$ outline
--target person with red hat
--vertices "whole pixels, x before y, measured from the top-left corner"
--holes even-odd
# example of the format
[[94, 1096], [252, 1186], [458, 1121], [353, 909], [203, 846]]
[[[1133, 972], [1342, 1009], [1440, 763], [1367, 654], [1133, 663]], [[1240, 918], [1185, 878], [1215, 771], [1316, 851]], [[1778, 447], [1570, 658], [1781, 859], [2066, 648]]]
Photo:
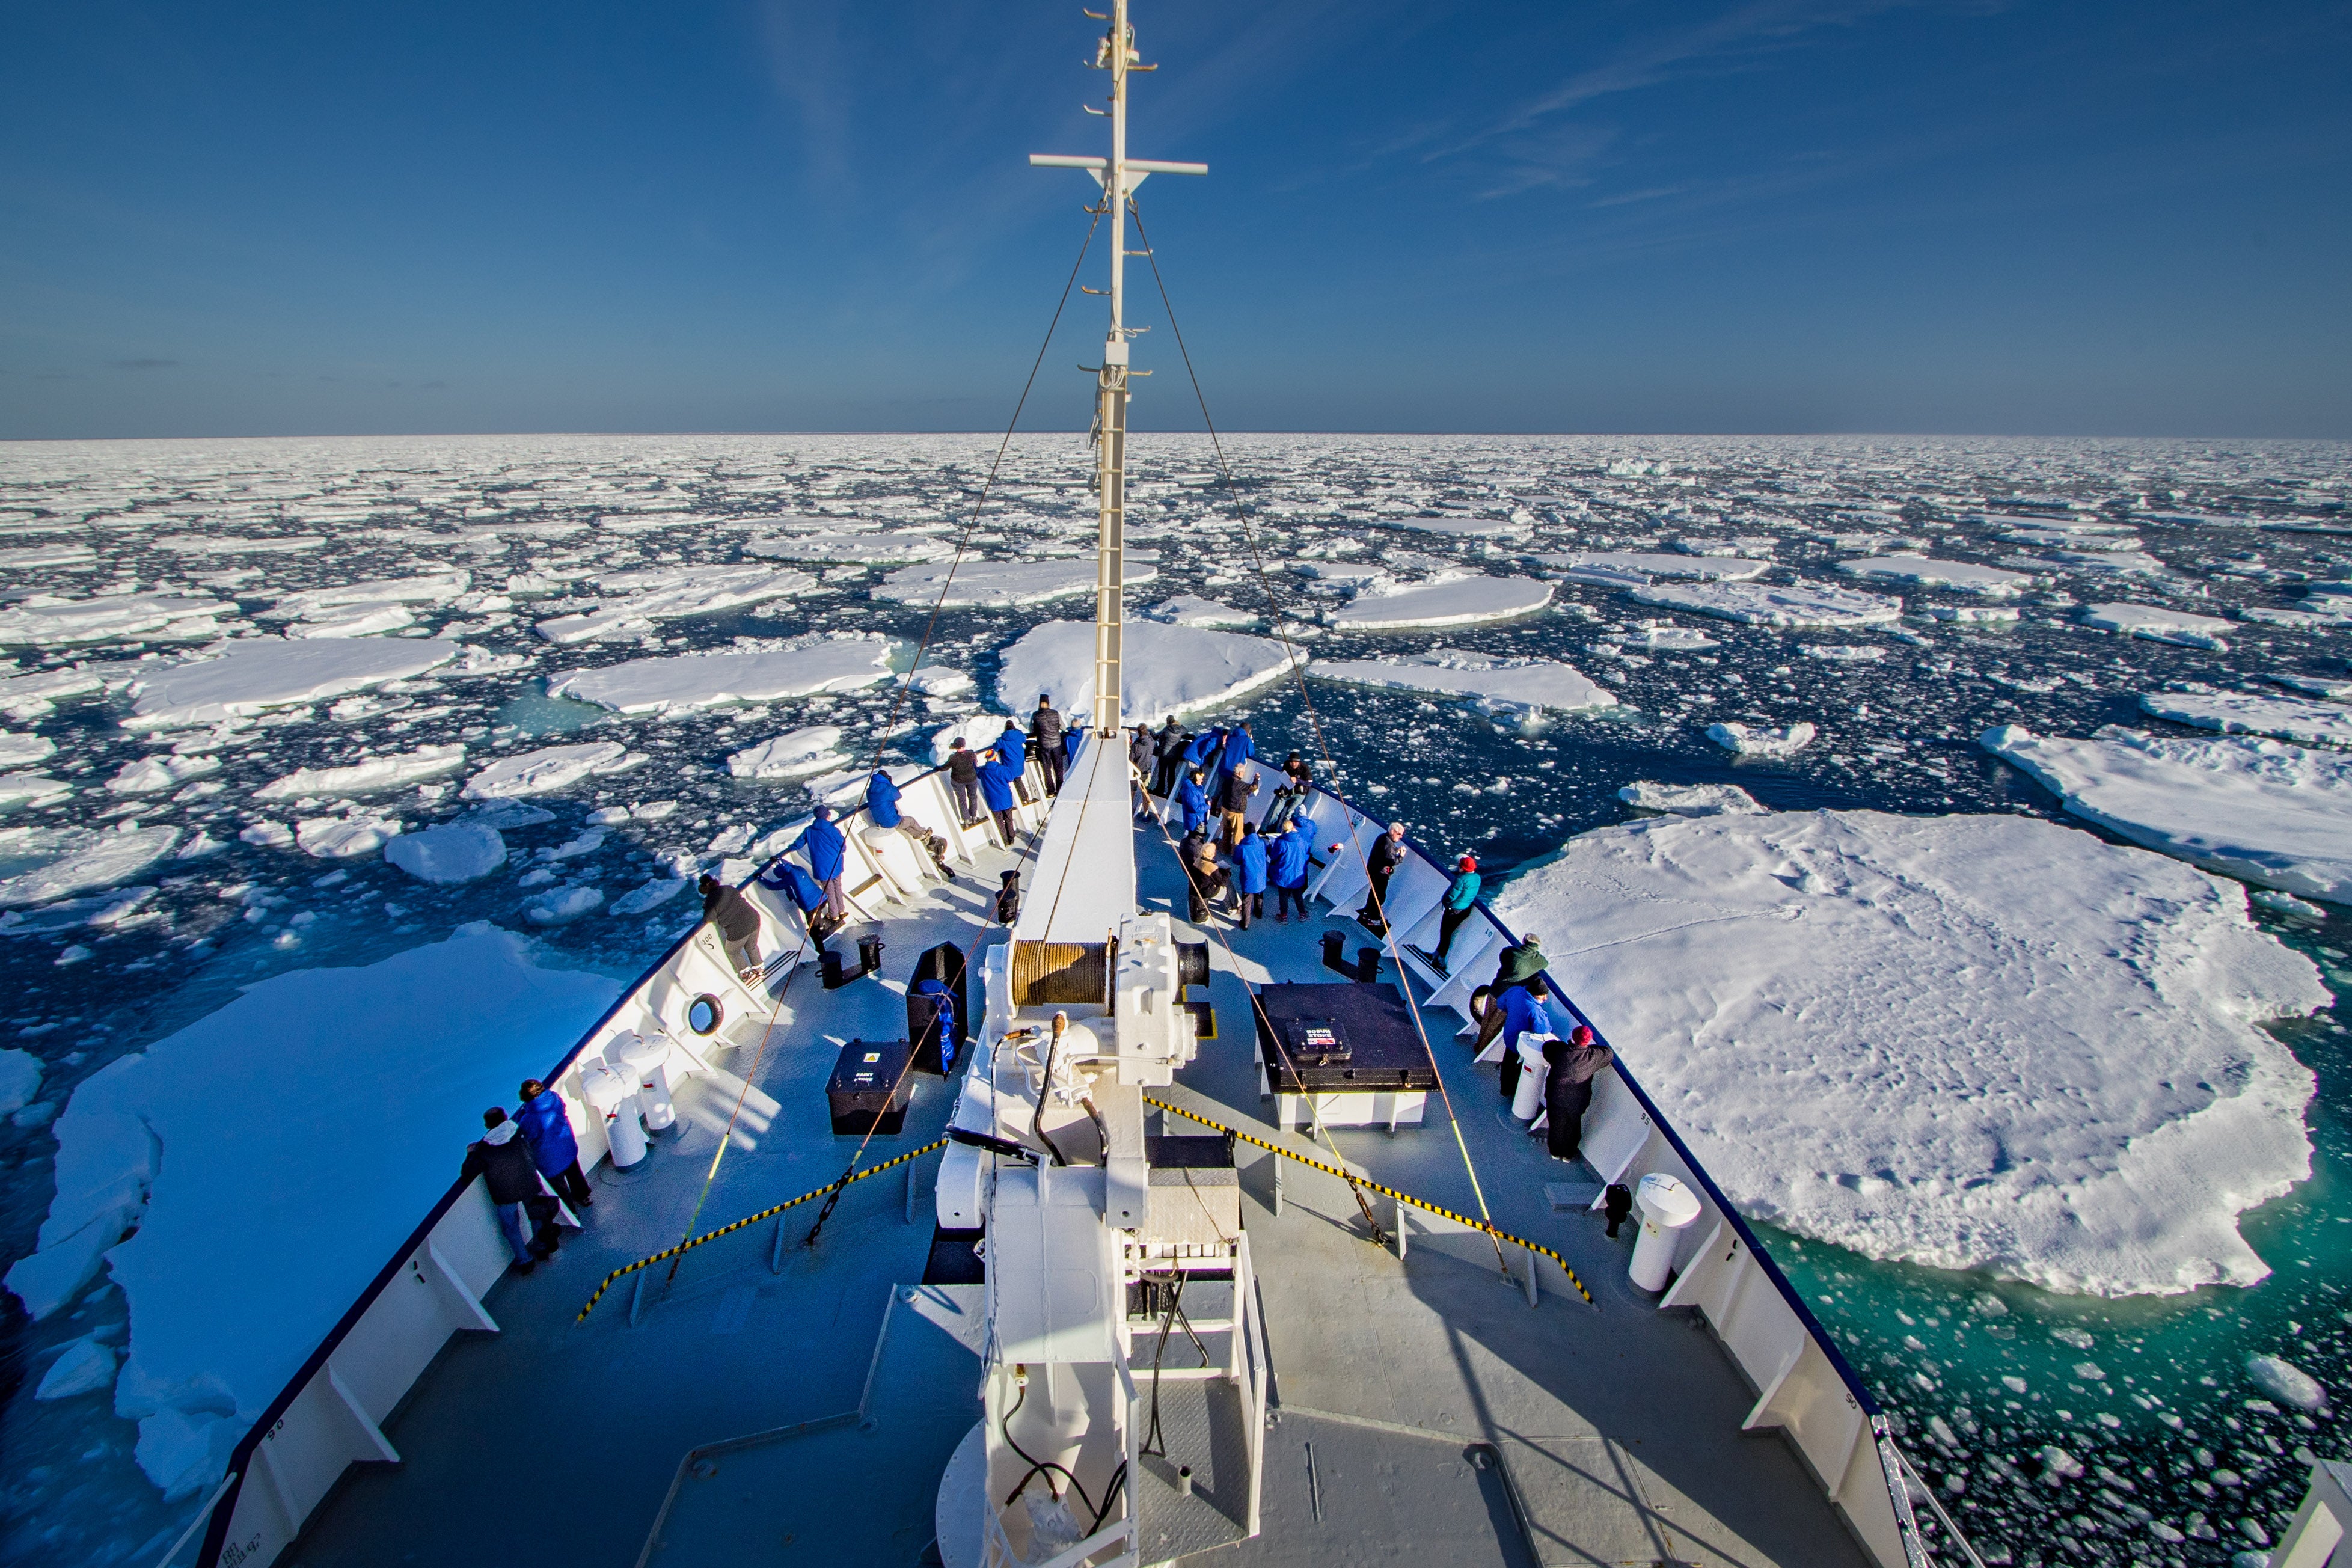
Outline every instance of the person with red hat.
[[1578, 1025], [1566, 1042], [1548, 1042], [1545, 1051], [1549, 1066], [1546, 1082], [1545, 1107], [1549, 1116], [1547, 1131], [1548, 1152], [1556, 1159], [1573, 1162], [1580, 1156], [1582, 1121], [1593, 1097], [1593, 1079], [1614, 1059], [1611, 1048], [1598, 1043], [1594, 1031], [1587, 1025]]
[[1475, 856], [1465, 853], [1457, 858], [1457, 873], [1444, 898], [1438, 941], [1430, 957], [1430, 966], [1441, 975], [1449, 974], [1448, 952], [1457, 931], [1474, 911], [1481, 883]]

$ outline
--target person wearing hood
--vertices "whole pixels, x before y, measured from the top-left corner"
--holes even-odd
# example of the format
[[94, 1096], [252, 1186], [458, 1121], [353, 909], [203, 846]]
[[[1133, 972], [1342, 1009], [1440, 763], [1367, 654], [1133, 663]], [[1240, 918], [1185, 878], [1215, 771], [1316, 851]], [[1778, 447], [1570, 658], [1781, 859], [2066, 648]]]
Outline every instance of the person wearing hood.
[[1549, 992], [1542, 977], [1537, 974], [1521, 986], [1515, 986], [1502, 994], [1502, 1003], [1491, 1010], [1501, 1016], [1502, 1052], [1500, 1065], [1501, 1090], [1507, 1103], [1515, 1096], [1521, 1066], [1518, 1047], [1521, 1037], [1528, 1032], [1546, 1033], [1552, 1027], [1544, 1004]]
[[819, 804], [808, 826], [785, 848], [784, 853], [805, 848], [811, 874], [824, 890], [827, 912], [838, 922], [848, 919], [847, 900], [843, 879], [845, 866], [845, 836], [835, 821], [831, 806]]
[[1546, 1080], [1545, 1106], [1549, 1118], [1547, 1130], [1548, 1151], [1552, 1157], [1569, 1163], [1580, 1159], [1583, 1118], [1594, 1096], [1593, 1079], [1613, 1060], [1613, 1051], [1599, 1043], [1590, 1026], [1579, 1025], [1567, 1042], [1552, 1041], [1544, 1049], [1550, 1067]]
[[717, 926], [740, 979], [751, 981], [761, 973], [762, 967], [758, 941], [761, 920], [757, 907], [737, 890], [707, 873], [698, 878], [698, 888], [702, 896], [704, 919]]
[[948, 761], [949, 779], [962, 827], [967, 830], [978, 825], [983, 809], [977, 776], [979, 758], [969, 749], [965, 736], [952, 737]]
[[1308, 919], [1307, 890], [1312, 845], [1300, 818], [1293, 817], [1283, 833], [1272, 839], [1268, 877], [1277, 895], [1276, 923], [1285, 923], [1294, 904], [1303, 923]]
[[1370, 889], [1363, 909], [1357, 919], [1367, 931], [1377, 936], [1386, 935], [1385, 900], [1390, 882], [1406, 858], [1405, 826], [1401, 822], [1394, 822], [1374, 841], [1365, 859]]
[[1058, 795], [1065, 775], [1064, 718], [1051, 704], [1049, 694], [1041, 693], [1029, 724], [1029, 738], [1039, 760], [1048, 796]]
[[1014, 790], [1023, 804], [1029, 804], [1030, 797], [1025, 780], [1027, 756], [1026, 741], [1013, 719], [1008, 719], [1004, 729], [990, 747], [990, 754], [1009, 770]]
[[1444, 897], [1438, 942], [1431, 958], [1431, 967], [1442, 975], [1449, 974], [1448, 957], [1451, 944], [1459, 929], [1474, 912], [1481, 884], [1475, 858], [1466, 853], [1458, 858], [1456, 875]]
[[558, 1196], [576, 1209], [593, 1206], [593, 1193], [579, 1163], [578, 1147], [562, 1098], [536, 1079], [522, 1080], [520, 1090], [520, 1106], [513, 1118], [539, 1171]]
[[955, 881], [955, 874], [948, 861], [949, 847], [944, 837], [933, 834], [906, 813], [900, 805], [903, 792], [885, 769], [876, 769], [869, 780], [866, 795], [866, 813], [876, 826], [896, 829], [914, 842], [947, 880]]
[[1220, 774], [1215, 803], [1222, 815], [1223, 824], [1223, 843], [1228, 853], [1237, 847], [1242, 838], [1249, 803], [1260, 785], [1254, 769], [1244, 763], [1239, 771]]
[[1227, 731], [1220, 727], [1210, 727], [1193, 736], [1182, 754], [1182, 764], [1185, 769], [1209, 773], [1213, 760], [1219, 753], [1225, 742]]
[[[510, 1247], [515, 1273], [527, 1274], [555, 1252], [554, 1223], [555, 1203], [542, 1190], [540, 1172], [516, 1122], [509, 1121], [503, 1108], [494, 1107], [483, 1112], [485, 1137], [468, 1146], [461, 1169], [461, 1181], [481, 1177], [486, 1183], [503, 1235]], [[537, 1233], [527, 1239], [523, 1223], [527, 1211]]]
[[1522, 985], [1548, 967], [1537, 936], [1530, 932], [1517, 943], [1505, 948], [1498, 962], [1496, 977], [1489, 985], [1477, 988], [1470, 998], [1473, 1014], [1481, 1022], [1473, 1054], [1482, 1054], [1503, 1027], [1502, 998], [1511, 988]]
[[1171, 713], [1154, 738], [1154, 760], [1150, 793], [1164, 799], [1174, 787], [1180, 774], [1182, 755], [1191, 737], [1179, 724]]
[[1129, 747], [1131, 800], [1134, 817], [1139, 823], [1153, 819], [1149, 795], [1149, 784], [1154, 769], [1156, 754], [1150, 731], [1146, 725], [1139, 724], [1132, 729]]
[[1210, 799], [1201, 770], [1193, 769], [1177, 785], [1171, 798], [1186, 834], [1201, 831], [1207, 822], [1210, 811]]
[[1245, 825], [1232, 853], [1238, 901], [1238, 927], [1247, 931], [1255, 919], [1262, 918], [1264, 896], [1268, 884], [1268, 845], [1254, 823]]
[[1016, 803], [1015, 789], [1020, 778], [1019, 763], [1007, 763], [993, 752], [990, 761], [980, 764], [976, 771], [976, 778], [985, 806], [993, 816], [1000, 837], [1004, 847], [1010, 850], [1018, 845], [1018, 833], [1013, 814]]
[[1218, 754], [1216, 766], [1217, 773], [1221, 779], [1237, 773], [1250, 763], [1255, 754], [1254, 739], [1246, 721], [1236, 725], [1226, 736]]

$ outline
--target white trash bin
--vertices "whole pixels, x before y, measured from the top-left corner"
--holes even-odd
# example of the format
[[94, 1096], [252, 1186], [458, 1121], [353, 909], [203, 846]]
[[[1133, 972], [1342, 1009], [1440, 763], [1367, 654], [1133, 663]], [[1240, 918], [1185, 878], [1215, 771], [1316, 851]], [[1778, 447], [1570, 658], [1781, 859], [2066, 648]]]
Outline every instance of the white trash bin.
[[1546, 1086], [1549, 1067], [1542, 1049], [1543, 1040], [1553, 1037], [1537, 1037], [1531, 1032], [1522, 1037], [1517, 1047], [1521, 1068], [1517, 1083], [1510, 1112], [1521, 1123], [1532, 1123], [1543, 1109]]
[[635, 1085], [635, 1093], [646, 1131], [658, 1134], [675, 1125], [677, 1118], [666, 1068], [669, 1042], [658, 1037], [648, 1037], [633, 1031], [624, 1031], [606, 1047], [606, 1062]]
[[603, 1061], [593, 1061], [580, 1069], [581, 1089], [588, 1104], [603, 1120], [614, 1170], [628, 1170], [643, 1160], [647, 1151], [647, 1141], [639, 1121], [634, 1084]]
[[1662, 1172], [1643, 1174], [1634, 1191], [1633, 1205], [1640, 1220], [1640, 1229], [1629, 1268], [1630, 1279], [1639, 1289], [1653, 1293], [1663, 1291], [1667, 1285], [1681, 1232], [1697, 1219], [1702, 1208], [1697, 1195], [1677, 1179]]

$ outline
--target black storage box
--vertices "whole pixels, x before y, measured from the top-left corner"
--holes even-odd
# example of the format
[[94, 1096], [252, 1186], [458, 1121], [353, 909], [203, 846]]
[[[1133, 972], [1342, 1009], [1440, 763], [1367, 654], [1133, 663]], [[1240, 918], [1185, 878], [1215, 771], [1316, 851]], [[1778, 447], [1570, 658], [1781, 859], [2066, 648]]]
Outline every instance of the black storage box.
[[[907, 997], [908, 1037], [916, 1043], [915, 1068], [919, 1072], [942, 1075], [960, 1063], [969, 1038], [966, 963], [961, 952], [952, 944], [944, 943], [926, 951], [917, 961]], [[918, 994], [912, 987], [926, 980], [937, 980], [946, 985], [952, 1001], [954, 1026], [949, 1049], [944, 1052], [935, 1024], [937, 996]]]
[[882, 1136], [899, 1132], [913, 1093], [913, 1077], [909, 1068], [912, 1042], [903, 1040], [870, 1042], [853, 1040], [844, 1047], [826, 1086], [834, 1133], [860, 1136], [871, 1131]]
[[1436, 1073], [1402, 996], [1390, 984], [1272, 984], [1255, 989], [1258, 1046], [1277, 1092], [1287, 1094], [1432, 1090], [1437, 1087]]

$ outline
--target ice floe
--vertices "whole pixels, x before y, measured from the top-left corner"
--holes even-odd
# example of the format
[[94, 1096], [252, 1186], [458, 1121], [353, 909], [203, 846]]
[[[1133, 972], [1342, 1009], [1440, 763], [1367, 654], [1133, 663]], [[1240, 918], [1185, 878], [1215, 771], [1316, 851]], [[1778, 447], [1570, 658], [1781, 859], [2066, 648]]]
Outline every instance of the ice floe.
[[2242, 693], [2147, 693], [2140, 698], [2141, 710], [2152, 715], [2193, 727], [2223, 732], [2265, 735], [2312, 744], [2352, 748], [2352, 709], [2341, 703]]
[[47, 670], [0, 678], [0, 710], [17, 722], [29, 722], [51, 715], [58, 701], [99, 691], [107, 684], [104, 677], [94, 669], [81, 668]]
[[2111, 725], [2086, 740], [2041, 736], [2021, 726], [2003, 725], [1984, 732], [1981, 743], [2060, 795], [2066, 809], [2132, 840], [2252, 883], [2341, 904], [2352, 903], [2352, 756], [2264, 739], [2161, 737]]
[[2084, 626], [2126, 636], [2225, 652], [2228, 646], [2220, 634], [2231, 629], [2231, 623], [2221, 618], [2134, 603], [2107, 603], [2083, 605], [2078, 617]]
[[1901, 617], [1902, 600], [1825, 584], [1801, 583], [1777, 586], [1753, 583], [1719, 582], [1685, 584], [1669, 584], [1631, 587], [1628, 595], [1641, 603], [1709, 616], [1749, 625], [1791, 627], [1841, 627], [1886, 624]]
[[593, 581], [603, 597], [594, 609], [539, 621], [536, 630], [542, 638], [561, 645], [610, 637], [638, 635], [662, 621], [719, 612], [802, 593], [817, 585], [817, 579], [806, 572], [753, 564], [726, 566], [681, 566], [604, 574]]
[[1145, 618], [1174, 626], [1225, 629], [1249, 629], [1263, 625], [1263, 616], [1197, 595], [1180, 595], [1139, 612]]
[[1651, 821], [1580, 835], [1556, 859], [1513, 880], [1496, 909], [1515, 928], [1552, 937], [1550, 963], [1743, 1212], [1870, 1256], [2026, 1279], [2053, 1289], [2108, 1295], [2183, 1292], [2211, 1282], [2252, 1283], [2270, 1271], [2235, 1228], [2238, 1214], [2285, 1191], [2311, 1168], [2303, 1116], [2315, 1079], [2258, 1022], [2306, 1014], [2327, 1001], [2312, 963], [2252, 926], [2238, 891], [2162, 858], [2033, 818], [1823, 812]]
[[1699, 552], [1667, 553], [1632, 552], [1584, 551], [1535, 555], [1532, 559], [1558, 569], [1569, 580], [1601, 586], [1637, 586], [1654, 580], [1742, 581], [1756, 578], [1770, 568], [1773, 563]]
[[1763, 815], [1767, 810], [1741, 787], [1727, 784], [1677, 784], [1649, 781], [1636, 781], [1617, 790], [1617, 798], [1638, 810], [1678, 816], [1748, 816]]
[[170, 826], [142, 827], [129, 821], [111, 829], [23, 827], [0, 830], [0, 850], [10, 861], [38, 858], [43, 863], [0, 880], [0, 909], [41, 904], [126, 881], [172, 852], [180, 839], [180, 829]]
[[467, 799], [486, 800], [524, 797], [558, 792], [592, 776], [621, 771], [643, 760], [641, 754], [630, 752], [618, 742], [600, 742], [548, 747], [500, 759], [478, 771], [467, 782], [462, 793]]
[[1940, 560], [1908, 554], [1870, 556], [1839, 563], [1840, 572], [1865, 579], [1909, 584], [1923, 587], [1939, 587], [1998, 597], [2009, 597], [2033, 584], [2030, 574], [1972, 563]]
[[398, 820], [362, 813], [345, 816], [304, 818], [296, 824], [294, 842], [302, 852], [318, 858], [338, 859], [372, 856], [403, 832], [403, 826]]
[[196, 595], [132, 593], [77, 599], [39, 593], [0, 606], [0, 645], [58, 647], [121, 640], [194, 641], [219, 636], [216, 617], [235, 615], [236, 604]]
[[1391, 586], [1376, 584], [1360, 592], [1344, 606], [1327, 613], [1324, 620], [1334, 628], [1359, 631], [1382, 631], [1465, 626], [1510, 618], [1541, 610], [1551, 601], [1552, 584], [1533, 579], [1472, 575]]
[[446, 775], [463, 768], [467, 749], [460, 743], [422, 746], [412, 752], [374, 756], [350, 765], [299, 769], [253, 790], [254, 799], [269, 800], [310, 796], [331, 797], [377, 793]]
[[54, 742], [39, 734], [0, 732], [0, 767], [17, 767], [50, 757], [56, 749]]
[[[57, 1123], [56, 1190], [36, 1253], [10, 1269], [6, 1284], [39, 1316], [68, 1305], [103, 1264], [128, 1299], [132, 1332], [115, 1410], [142, 1423], [141, 1463], [169, 1497], [189, 1496], [217, 1479], [228, 1451], [447, 1185], [484, 1104], [509, 1103], [520, 1077], [549, 1069], [617, 992], [617, 982], [596, 973], [544, 967], [527, 940], [487, 926], [466, 926], [449, 939], [361, 968], [300, 970], [262, 981], [193, 1026], [102, 1068], [82, 1083]], [[363, 1117], [289, 1114], [327, 1083]]]
[[728, 773], [738, 778], [775, 780], [797, 778], [845, 767], [854, 760], [838, 749], [845, 731], [835, 726], [819, 725], [799, 729], [730, 754], [727, 759]]
[[1771, 757], [1789, 757], [1811, 743], [1817, 733], [1814, 724], [1799, 721], [1783, 727], [1752, 726], [1733, 721], [1711, 724], [1706, 731], [1707, 737], [1725, 749], [1742, 755]]
[[1466, 698], [1488, 711], [1590, 710], [1616, 706], [1616, 696], [1568, 664], [1548, 659], [1506, 658], [1440, 647], [1423, 654], [1394, 658], [1316, 661], [1307, 670], [1313, 678], [1388, 689], [1432, 692]]
[[27, 805], [40, 805], [63, 800], [76, 793], [71, 784], [49, 775], [36, 773], [12, 772], [0, 775], [0, 811]]
[[219, 771], [222, 765], [217, 757], [203, 754], [142, 758], [126, 763], [106, 784], [110, 793], [130, 795], [159, 793], [174, 789], [186, 781]]
[[[936, 602], [944, 607], [1005, 607], [1039, 603], [1093, 591], [1097, 582], [1097, 565], [1090, 555], [1034, 562], [967, 560], [958, 565], [944, 563], [912, 565], [893, 573], [871, 591], [875, 599], [927, 606]], [[1129, 587], [1157, 577], [1157, 565], [1129, 557], [1122, 582]]]
[[658, 714], [732, 703], [762, 702], [818, 693], [848, 691], [888, 679], [889, 643], [877, 637], [820, 641], [788, 650], [717, 652], [638, 659], [577, 672], [549, 681], [549, 693], [632, 714]]
[[412, 834], [402, 833], [383, 845], [383, 859], [412, 877], [432, 884], [457, 884], [477, 879], [500, 868], [508, 858], [508, 847], [497, 828], [483, 821], [462, 820]]
[[754, 537], [743, 545], [745, 554], [778, 560], [893, 565], [945, 559], [955, 554], [954, 540], [914, 531], [823, 532]]
[[182, 663], [143, 667], [130, 687], [132, 711], [121, 721], [125, 728], [139, 731], [196, 727], [319, 700], [421, 675], [452, 659], [461, 652], [459, 644], [430, 638], [362, 638], [308, 640], [257, 638], [228, 642]]
[[[1290, 666], [1282, 645], [1271, 638], [1139, 620], [1124, 629], [1122, 712], [1128, 723], [1158, 722], [1170, 714], [1228, 700], [1283, 678]], [[1072, 721], [1090, 718], [1094, 691], [1094, 628], [1091, 621], [1055, 621], [1032, 628], [1003, 652], [996, 684], [997, 705], [1004, 710], [1026, 714], [1042, 692]]]

